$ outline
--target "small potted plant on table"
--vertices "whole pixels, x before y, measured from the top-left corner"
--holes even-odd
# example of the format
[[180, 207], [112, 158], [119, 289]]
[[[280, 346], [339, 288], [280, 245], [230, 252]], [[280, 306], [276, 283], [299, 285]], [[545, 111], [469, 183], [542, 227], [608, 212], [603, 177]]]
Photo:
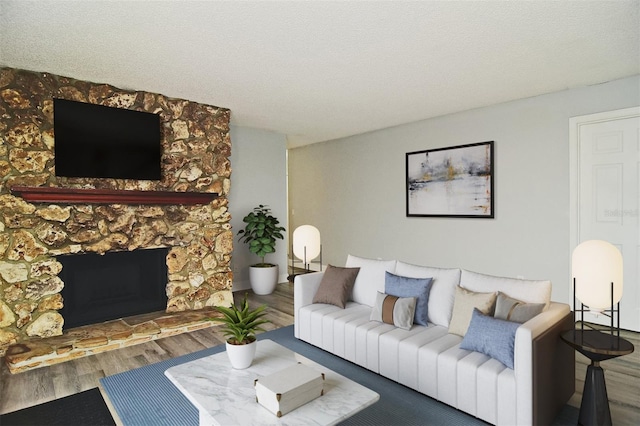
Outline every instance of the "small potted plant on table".
[[251, 310], [249, 306], [246, 292], [243, 301], [239, 306], [235, 303], [228, 307], [216, 306], [215, 309], [223, 315], [219, 318], [210, 318], [211, 321], [219, 322], [223, 323], [222, 330], [226, 338], [226, 350], [232, 367], [236, 369], [244, 369], [250, 366], [254, 358], [257, 346], [255, 333], [258, 331], [265, 331], [260, 326], [270, 322], [264, 318], [266, 305], [262, 305], [255, 309]]
[[276, 248], [276, 239], [284, 239], [283, 233], [286, 228], [279, 226], [279, 220], [273, 216], [270, 209], [264, 205], [259, 205], [243, 218], [246, 227], [238, 232], [239, 240], [249, 245], [250, 252], [256, 254], [261, 258], [261, 262], [250, 266], [250, 281], [252, 289], [257, 295], [264, 295], [272, 293], [277, 285], [278, 275], [278, 265], [265, 262], [265, 256], [270, 253], [275, 253]]

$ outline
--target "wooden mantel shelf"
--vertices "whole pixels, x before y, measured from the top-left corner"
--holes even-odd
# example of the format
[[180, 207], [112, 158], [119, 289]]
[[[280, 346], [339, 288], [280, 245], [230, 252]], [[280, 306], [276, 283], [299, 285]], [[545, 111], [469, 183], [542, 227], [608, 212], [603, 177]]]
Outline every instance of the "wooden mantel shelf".
[[14, 186], [10, 188], [12, 194], [21, 197], [28, 202], [39, 203], [55, 203], [78, 204], [82, 203], [93, 204], [129, 204], [152, 205], [184, 205], [207, 204], [218, 197], [218, 193], [188, 192], [153, 191], [127, 190], [91, 189], [47, 187], [34, 187]]

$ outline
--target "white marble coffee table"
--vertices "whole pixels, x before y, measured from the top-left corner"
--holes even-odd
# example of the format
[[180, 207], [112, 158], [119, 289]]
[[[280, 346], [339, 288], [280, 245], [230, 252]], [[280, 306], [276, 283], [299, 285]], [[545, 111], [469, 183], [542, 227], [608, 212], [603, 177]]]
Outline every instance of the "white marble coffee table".
[[[258, 341], [256, 356], [252, 365], [244, 370], [235, 370], [230, 366], [226, 351], [169, 368], [165, 374], [199, 411], [200, 425], [331, 425], [341, 421], [376, 402], [380, 398], [377, 393], [302, 356], [270, 340]], [[254, 380], [283, 369], [298, 362], [308, 365], [325, 374], [324, 395], [279, 418], [256, 402]]]

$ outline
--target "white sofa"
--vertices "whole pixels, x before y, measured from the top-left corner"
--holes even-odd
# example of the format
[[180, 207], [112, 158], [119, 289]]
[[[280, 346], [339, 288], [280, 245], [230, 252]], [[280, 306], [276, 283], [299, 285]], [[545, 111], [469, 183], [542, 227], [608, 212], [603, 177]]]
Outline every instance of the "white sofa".
[[[459, 269], [447, 269], [419, 266], [393, 260], [367, 259], [349, 255], [345, 267], [360, 267], [350, 298], [344, 309], [332, 304], [312, 302], [323, 277], [324, 271], [296, 276], [294, 287], [295, 336], [300, 339], [492, 424], [501, 425], [539, 425], [550, 424], [558, 412], [573, 394], [575, 386], [575, 352], [559, 340], [559, 333], [573, 327], [573, 315], [568, 304], [550, 302], [551, 286], [550, 281], [534, 281], [495, 277]], [[500, 292], [525, 302], [546, 304], [544, 311], [518, 327], [515, 333], [513, 369], [482, 353], [459, 348], [463, 337], [448, 332], [454, 304], [457, 285], [475, 292]], [[377, 292], [385, 293], [385, 276], [387, 271], [399, 276], [432, 279], [428, 302], [428, 326], [414, 324], [408, 331], [390, 324], [370, 320]]]

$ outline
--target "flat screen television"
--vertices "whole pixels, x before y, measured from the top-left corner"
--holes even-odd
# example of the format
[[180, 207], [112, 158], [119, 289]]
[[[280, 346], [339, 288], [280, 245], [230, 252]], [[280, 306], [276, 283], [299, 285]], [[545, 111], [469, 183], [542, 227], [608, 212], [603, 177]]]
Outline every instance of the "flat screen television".
[[54, 98], [54, 159], [56, 176], [69, 177], [128, 179], [143, 180], [161, 180], [161, 149], [160, 116], [156, 114]]

